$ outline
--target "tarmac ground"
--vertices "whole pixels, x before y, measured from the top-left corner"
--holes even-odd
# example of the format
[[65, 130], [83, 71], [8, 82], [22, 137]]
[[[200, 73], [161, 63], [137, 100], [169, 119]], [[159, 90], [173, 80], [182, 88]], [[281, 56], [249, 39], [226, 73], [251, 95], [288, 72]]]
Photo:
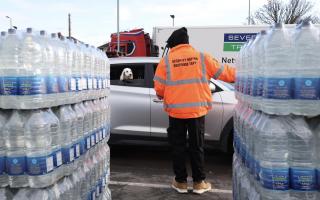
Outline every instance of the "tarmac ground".
[[[113, 200], [174, 200], [178, 199], [189, 200], [203, 200], [232, 199], [232, 156], [218, 151], [206, 151], [205, 156], [205, 164], [207, 180], [212, 183], [213, 189], [209, 192], [205, 193], [201, 195], [193, 194], [191, 188], [193, 180], [188, 178], [188, 183], [190, 188], [188, 194], [179, 194], [171, 188], [171, 183], [173, 179], [173, 175], [170, 150], [168, 146], [152, 146], [130, 145], [111, 145], [111, 179], [110, 186]], [[188, 171], [190, 171], [190, 167], [188, 165]]]

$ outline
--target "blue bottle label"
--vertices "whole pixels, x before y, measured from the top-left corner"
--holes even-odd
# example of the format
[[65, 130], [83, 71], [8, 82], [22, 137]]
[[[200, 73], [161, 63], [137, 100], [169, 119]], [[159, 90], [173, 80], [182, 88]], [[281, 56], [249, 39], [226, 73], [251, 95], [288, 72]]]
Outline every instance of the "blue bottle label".
[[51, 94], [52, 93], [57, 93], [59, 92], [58, 77], [54, 76], [48, 76], [46, 79], [47, 89], [47, 93]]
[[98, 183], [99, 193], [100, 195], [102, 192], [103, 184], [103, 180], [104, 179], [100, 178]]
[[261, 173], [260, 181], [263, 187], [274, 190], [288, 190], [289, 188], [289, 169], [285, 168], [286, 169], [271, 169], [260, 167], [261, 170], [260, 175]]
[[93, 147], [94, 146], [96, 141], [95, 136], [96, 135], [94, 131], [91, 135], [91, 147]]
[[72, 77], [70, 80], [69, 86], [70, 84], [70, 90], [73, 91], [77, 91], [77, 77]]
[[91, 147], [91, 135], [90, 135], [86, 137], [85, 138], [85, 146], [88, 151]]
[[67, 164], [71, 163], [74, 159], [74, 149], [71, 145], [71, 147], [68, 147], [62, 148], [62, 156], [63, 164]]
[[103, 140], [106, 136], [106, 129], [107, 128], [103, 127], [102, 132], [102, 138]]
[[93, 89], [93, 81], [92, 77], [88, 77], [88, 88], [89, 90]]
[[98, 79], [98, 89], [102, 89], [102, 78], [100, 76]]
[[18, 95], [18, 89], [19, 81], [18, 77], [1, 77], [1, 83], [0, 94], [3, 95]]
[[307, 191], [311, 191], [316, 190], [316, 170], [314, 169], [304, 169], [294, 168], [290, 168], [290, 178], [291, 188], [295, 190]]
[[80, 155], [81, 155], [85, 154], [86, 150], [86, 142], [85, 138], [83, 138], [81, 139], [79, 145], [80, 143]]
[[261, 171], [259, 160], [254, 160], [254, 172], [255, 178], [258, 182], [260, 179], [260, 169]]
[[98, 129], [95, 133], [95, 142], [96, 144], [99, 143], [99, 139], [100, 141], [99, 136], [99, 131]]
[[267, 78], [266, 81], [265, 89], [266, 89], [263, 94], [263, 95], [265, 98], [274, 99], [291, 99], [292, 97], [292, 86], [293, 86], [292, 82], [293, 82], [291, 78]]
[[71, 91], [81, 91], [82, 89], [82, 81], [81, 77], [76, 76], [71, 78], [70, 87]]
[[254, 175], [255, 171], [255, 166], [254, 165], [255, 161], [252, 155], [250, 155], [249, 159], [250, 157], [249, 166], [250, 174], [253, 175]]
[[99, 141], [102, 141], [103, 137], [103, 128], [100, 128], [99, 133]]
[[252, 92], [252, 96], [253, 96], [257, 97], [262, 96], [263, 88], [263, 78], [261, 77], [256, 77], [256, 79], [255, 77], [253, 81]]
[[94, 187], [91, 191], [91, 200], [95, 200], [96, 198], [96, 188]]
[[5, 173], [5, 171], [6, 157], [4, 156], [0, 156], [0, 175]]
[[247, 90], [246, 94], [251, 95], [252, 95], [252, 81], [253, 83], [252, 77], [248, 77], [247, 82]]
[[71, 85], [69, 78], [64, 76], [60, 76], [58, 79], [59, 91], [60, 93], [69, 92], [70, 90], [70, 83]]
[[318, 78], [295, 78], [294, 81], [295, 86], [294, 95], [295, 99], [303, 99], [314, 100], [318, 100], [320, 96], [320, 79]]
[[25, 173], [26, 169], [26, 157], [22, 156], [20, 157], [7, 157], [6, 160], [6, 171], [8, 175], [23, 175]]
[[101, 81], [101, 88], [104, 89], [105, 87], [105, 80], [102, 76]]
[[82, 90], [87, 90], [88, 88], [88, 77], [83, 77], [85, 78], [82, 78], [81, 82], [82, 80]]
[[62, 150], [60, 149], [58, 150], [57, 150], [52, 153], [54, 168], [56, 168], [62, 165], [63, 161], [62, 156]]
[[46, 79], [43, 77], [32, 76], [28, 77], [19, 77], [19, 81], [18, 94], [21, 95], [31, 95], [46, 94], [47, 92]]
[[97, 89], [97, 78], [95, 77], [93, 77], [93, 89]]
[[251, 160], [250, 155], [248, 152], [248, 150], [245, 156], [245, 165], [249, 170], [250, 168], [250, 158]]
[[317, 176], [317, 189], [320, 190], [320, 169], [318, 169], [316, 170]]
[[27, 157], [27, 171], [28, 175], [34, 176], [37, 175], [41, 175], [46, 174], [52, 171], [54, 167], [53, 160], [53, 156], [51, 155], [47, 156], [35, 157]]
[[80, 143], [77, 143], [73, 145], [74, 151], [74, 158], [78, 158], [80, 155]]

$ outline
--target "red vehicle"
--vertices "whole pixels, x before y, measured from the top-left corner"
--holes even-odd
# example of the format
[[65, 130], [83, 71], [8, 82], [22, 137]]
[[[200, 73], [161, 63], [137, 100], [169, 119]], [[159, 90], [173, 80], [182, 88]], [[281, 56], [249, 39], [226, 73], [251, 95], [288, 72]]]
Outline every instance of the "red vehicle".
[[143, 29], [142, 28], [140, 29], [135, 29], [128, 31], [121, 32], [119, 33], [120, 37], [120, 51], [121, 52], [117, 53], [117, 33], [115, 33], [111, 34], [111, 42], [107, 43], [107, 44], [100, 47], [102, 49], [107, 53], [108, 57], [125, 56], [131, 57], [135, 57], [148, 56], [146, 57], [154, 56], [158, 56], [158, 47], [153, 45], [149, 33], [145, 33]]

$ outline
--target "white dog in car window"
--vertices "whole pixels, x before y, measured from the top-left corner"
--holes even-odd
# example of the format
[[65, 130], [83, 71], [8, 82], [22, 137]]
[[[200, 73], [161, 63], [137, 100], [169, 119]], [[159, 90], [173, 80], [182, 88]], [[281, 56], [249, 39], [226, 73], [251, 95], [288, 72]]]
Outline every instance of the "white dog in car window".
[[129, 68], [124, 68], [121, 74], [120, 79], [122, 81], [129, 80], [133, 80], [133, 74], [131, 69]]

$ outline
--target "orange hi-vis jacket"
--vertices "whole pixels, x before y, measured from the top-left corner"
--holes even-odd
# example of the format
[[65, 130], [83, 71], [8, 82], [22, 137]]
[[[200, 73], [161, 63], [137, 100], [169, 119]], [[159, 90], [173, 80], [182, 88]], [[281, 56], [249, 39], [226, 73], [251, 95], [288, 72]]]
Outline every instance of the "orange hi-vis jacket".
[[157, 95], [164, 98], [164, 109], [171, 117], [183, 119], [192, 118], [197, 118], [206, 115], [212, 106], [212, 95], [209, 86], [209, 82], [210, 78], [219, 79], [228, 82], [235, 82], [235, 69], [227, 65], [222, 65], [216, 60], [207, 54], [200, 53], [188, 44], [181, 44], [171, 49], [168, 55], [161, 59], [160, 63], [158, 64], [154, 79], [154, 87]]

